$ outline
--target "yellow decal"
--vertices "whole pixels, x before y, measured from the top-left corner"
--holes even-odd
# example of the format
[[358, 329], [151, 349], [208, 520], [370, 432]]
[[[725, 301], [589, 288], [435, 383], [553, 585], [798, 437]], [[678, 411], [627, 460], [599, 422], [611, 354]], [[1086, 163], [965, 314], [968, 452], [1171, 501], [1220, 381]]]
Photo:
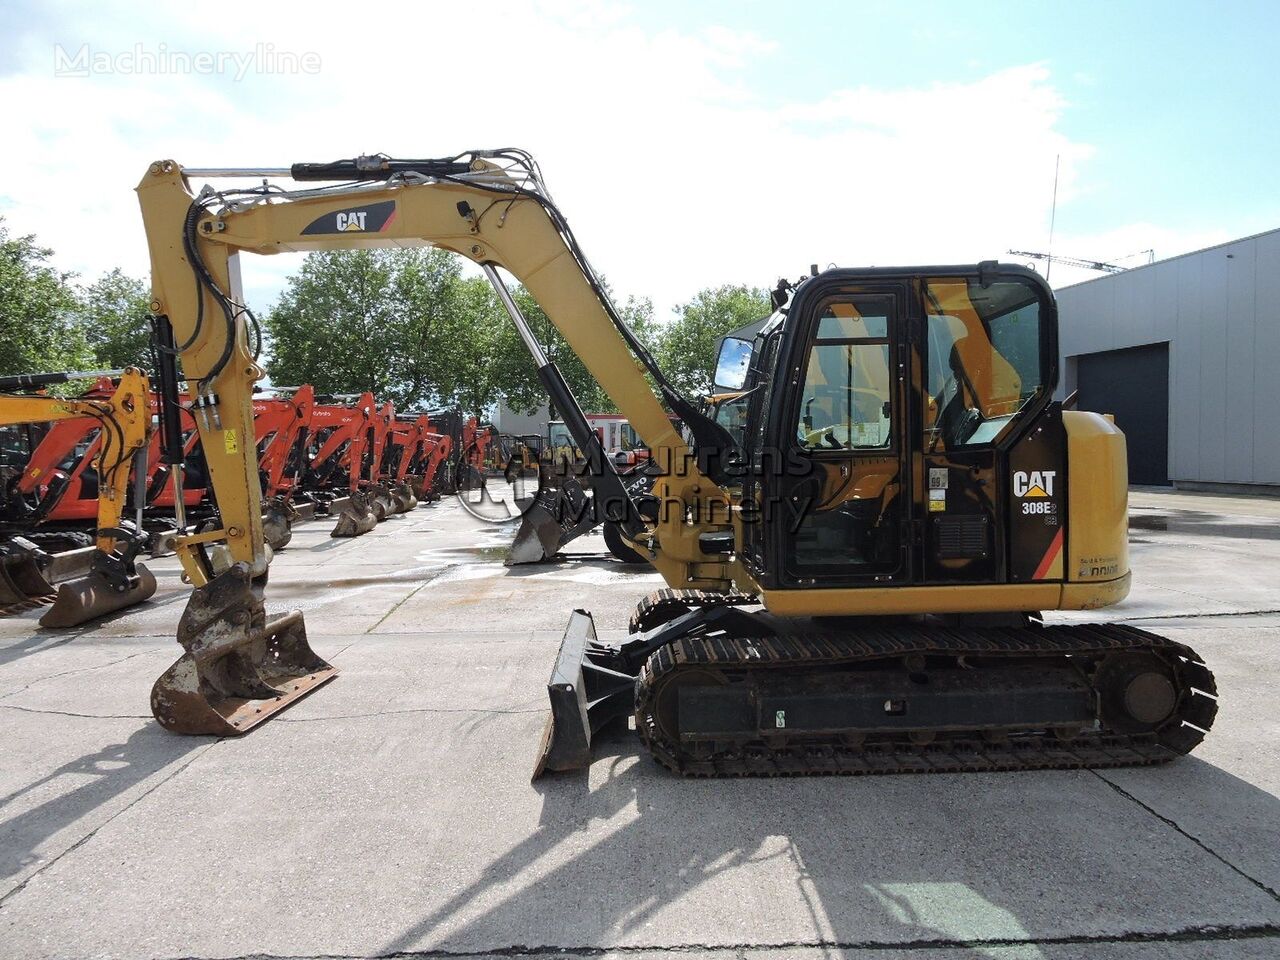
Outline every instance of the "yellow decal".
[[1028, 489], [1024, 496], [1029, 498], [1033, 497], [1042, 498], [1049, 496], [1039, 485], [1034, 485]]
[[42, 472], [41, 468], [37, 467], [33, 467], [29, 472], [29, 476], [34, 479], [40, 476]]
[[234, 429], [228, 429], [224, 431], [224, 440], [225, 452], [228, 454], [234, 454], [238, 452], [238, 446], [237, 431]]
[[946, 509], [946, 505], [945, 501], [939, 500], [929, 500], [929, 512], [944, 512]]

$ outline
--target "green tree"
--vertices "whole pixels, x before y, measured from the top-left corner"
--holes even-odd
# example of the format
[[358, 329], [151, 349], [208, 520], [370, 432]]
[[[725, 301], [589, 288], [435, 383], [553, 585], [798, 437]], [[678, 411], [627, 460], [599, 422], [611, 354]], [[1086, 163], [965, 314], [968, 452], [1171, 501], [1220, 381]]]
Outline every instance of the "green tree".
[[0, 374], [83, 369], [92, 365], [91, 354], [76, 316], [77, 302], [69, 274], [59, 272], [48, 263], [53, 252], [36, 244], [35, 236], [12, 237], [0, 217]]
[[480, 315], [496, 305], [477, 295], [473, 285], [461, 277], [460, 263], [452, 253], [433, 249], [316, 252], [309, 255], [263, 323], [271, 346], [267, 368], [273, 381], [283, 384], [313, 383], [321, 392], [359, 392], [367, 389], [403, 408], [433, 402], [459, 402], [471, 409], [481, 409], [493, 400], [493, 385], [481, 363], [493, 318]]
[[[579, 356], [575, 354], [530, 293], [521, 286], [513, 289], [513, 297], [550, 360], [556, 364], [583, 410], [590, 413], [617, 412], [617, 408], [602, 386], [596, 382]], [[531, 412], [547, 400], [547, 394], [536, 375], [536, 366], [511, 323], [503, 316], [502, 328], [497, 333], [493, 357], [502, 395], [509, 406], [518, 411]], [[652, 350], [655, 332], [652, 302], [647, 298], [630, 297], [618, 310], [620, 316]], [[563, 416], [561, 411], [554, 411], [556, 418]]]
[[105, 274], [94, 283], [80, 290], [77, 317], [85, 338], [94, 355], [96, 364], [104, 368], [117, 369], [132, 365], [148, 368], [148, 347], [150, 335], [149, 308], [150, 295], [146, 282], [127, 275], [117, 268]]
[[717, 339], [726, 333], [766, 316], [771, 311], [769, 290], [737, 284], [701, 290], [688, 302], [677, 307], [678, 318], [661, 330], [656, 354], [660, 367], [684, 396], [694, 399], [709, 388]]

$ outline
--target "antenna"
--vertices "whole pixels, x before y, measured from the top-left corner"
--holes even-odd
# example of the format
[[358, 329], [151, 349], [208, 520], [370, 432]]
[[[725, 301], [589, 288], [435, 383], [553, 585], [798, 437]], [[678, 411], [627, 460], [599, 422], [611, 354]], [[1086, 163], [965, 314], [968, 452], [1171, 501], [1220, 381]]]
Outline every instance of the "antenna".
[[1060, 153], [1055, 156], [1055, 169], [1051, 208], [1051, 218], [1047, 251], [1049, 255], [1046, 261], [1046, 284], [1049, 280], [1053, 261], [1052, 256], [1053, 240], [1056, 218], [1056, 199], [1058, 188], [1060, 160]]

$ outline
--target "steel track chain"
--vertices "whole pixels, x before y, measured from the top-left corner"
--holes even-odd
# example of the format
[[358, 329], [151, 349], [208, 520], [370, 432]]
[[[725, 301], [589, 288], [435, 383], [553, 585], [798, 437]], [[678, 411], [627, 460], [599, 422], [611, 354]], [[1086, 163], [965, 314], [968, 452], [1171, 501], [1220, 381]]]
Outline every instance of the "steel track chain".
[[[751, 638], [685, 637], [652, 653], [637, 679], [637, 731], [654, 757], [672, 771], [689, 776], [760, 776], [956, 772], [1131, 766], [1164, 763], [1195, 748], [1212, 724], [1217, 708], [1214, 676], [1189, 646], [1122, 624], [1085, 624], [1014, 628], [926, 628], [919, 625], [869, 626], [855, 635], [817, 633]], [[981, 730], [943, 737], [920, 746], [896, 739], [879, 742], [869, 733], [863, 743], [805, 738], [779, 744], [755, 740], [732, 744], [709, 757], [692, 756], [662, 733], [657, 721], [654, 697], [658, 683], [681, 669], [766, 669], [791, 666], [826, 667], [916, 654], [983, 657], [1096, 656], [1126, 651], [1154, 651], [1173, 666], [1181, 687], [1174, 715], [1154, 733], [1126, 734], [1110, 731], [1084, 732], [1069, 741], [1040, 733], [988, 739]]]
[[628, 630], [631, 634], [645, 632], [697, 607], [743, 605], [759, 602], [754, 594], [718, 593], [709, 591], [663, 588], [644, 597], [637, 605], [630, 618]]

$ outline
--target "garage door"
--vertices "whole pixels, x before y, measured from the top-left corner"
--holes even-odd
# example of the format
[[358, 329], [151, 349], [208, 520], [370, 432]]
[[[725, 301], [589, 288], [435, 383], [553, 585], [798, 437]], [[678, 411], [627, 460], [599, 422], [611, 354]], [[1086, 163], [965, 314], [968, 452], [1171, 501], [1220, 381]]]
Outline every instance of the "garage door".
[[1127, 437], [1130, 484], [1169, 485], [1168, 468], [1168, 379], [1169, 363], [1167, 342], [1134, 348], [1083, 355], [1076, 358], [1078, 398], [1077, 407], [1083, 410], [1114, 414], [1117, 424]]

